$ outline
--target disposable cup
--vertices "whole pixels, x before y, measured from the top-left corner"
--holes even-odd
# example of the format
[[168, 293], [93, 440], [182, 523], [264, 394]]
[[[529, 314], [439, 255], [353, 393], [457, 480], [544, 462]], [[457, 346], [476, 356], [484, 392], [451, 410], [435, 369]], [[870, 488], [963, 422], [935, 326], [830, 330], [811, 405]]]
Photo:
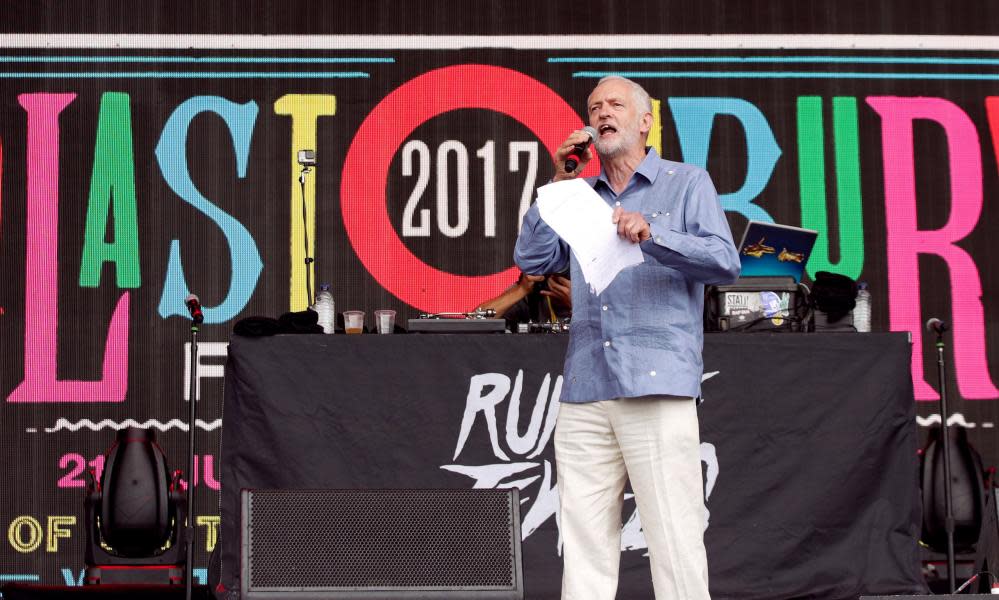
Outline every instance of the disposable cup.
[[384, 310], [376, 310], [374, 314], [375, 316], [375, 323], [379, 334], [392, 334], [394, 330], [396, 314], [395, 310], [382, 309]]
[[351, 310], [343, 312], [345, 332], [348, 334], [359, 334], [363, 333], [364, 325], [364, 319], [365, 315], [364, 311], [354, 310]]

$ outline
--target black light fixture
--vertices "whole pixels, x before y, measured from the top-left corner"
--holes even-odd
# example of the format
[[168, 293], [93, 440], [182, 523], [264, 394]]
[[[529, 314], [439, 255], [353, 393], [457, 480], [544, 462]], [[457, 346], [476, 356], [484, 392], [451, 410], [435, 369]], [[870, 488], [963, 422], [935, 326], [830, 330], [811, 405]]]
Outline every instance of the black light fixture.
[[154, 430], [131, 427], [117, 431], [115, 444], [107, 451], [104, 468], [99, 481], [91, 480], [85, 502], [86, 535], [85, 584], [183, 584], [186, 556], [186, 540], [184, 524], [186, 520], [185, 493], [179, 486], [180, 471], [170, 474], [162, 451], [156, 442]]

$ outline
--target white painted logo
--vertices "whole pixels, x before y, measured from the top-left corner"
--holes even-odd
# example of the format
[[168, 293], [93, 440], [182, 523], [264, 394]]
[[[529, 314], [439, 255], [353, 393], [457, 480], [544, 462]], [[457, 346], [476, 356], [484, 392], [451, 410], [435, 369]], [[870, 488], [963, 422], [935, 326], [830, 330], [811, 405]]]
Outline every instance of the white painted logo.
[[[554, 431], [563, 379], [561, 375], [546, 374], [534, 394], [527, 392], [525, 397], [535, 399], [526, 427], [521, 427], [521, 400], [524, 395], [524, 371], [518, 370], [515, 378], [498, 372], [473, 375], [469, 381], [466, 403], [451, 464], [441, 465], [442, 469], [463, 475], [473, 480], [473, 489], [519, 489], [522, 505], [530, 505], [522, 513], [522, 536], [525, 540], [550, 518], [555, 517], [557, 528], [559, 506], [554, 466], [550, 460], [540, 457], [548, 446]], [[625, 494], [626, 507], [631, 511], [622, 528], [621, 546], [623, 551], [645, 551], [647, 547], [642, 531], [640, 518], [631, 494]], [[488, 443], [497, 462], [483, 465], [458, 464], [458, 460], [470, 440], [484, 433], [488, 436]], [[714, 444], [701, 442], [701, 460], [706, 467], [705, 500], [709, 498], [719, 475], [719, 466]], [[705, 530], [708, 526], [709, 512], [705, 506]], [[704, 374], [702, 381], [714, 376], [717, 372]], [[485, 425], [485, 432], [476, 426], [477, 422]], [[556, 548], [561, 554], [561, 536]]]

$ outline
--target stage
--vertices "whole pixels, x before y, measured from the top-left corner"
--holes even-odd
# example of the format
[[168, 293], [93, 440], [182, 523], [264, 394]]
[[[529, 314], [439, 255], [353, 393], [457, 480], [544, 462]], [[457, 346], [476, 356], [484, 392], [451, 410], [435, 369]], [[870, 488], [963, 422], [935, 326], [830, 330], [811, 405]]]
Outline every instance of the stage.
[[[347, 489], [516, 487], [520, 489], [524, 572], [528, 598], [541, 600], [559, 597], [560, 562], [551, 436], [567, 336], [555, 335], [291, 336], [232, 339], [226, 371], [221, 478], [220, 571], [211, 573], [228, 589], [238, 589], [240, 489], [278, 488]], [[808, 597], [847, 600], [862, 594], [913, 593], [923, 591], [917, 544], [919, 517], [915, 413], [909, 369], [909, 344], [905, 334], [721, 334], [705, 336], [704, 402], [699, 409], [706, 490], [706, 533], [713, 597], [746, 600]], [[631, 499], [623, 514], [621, 598], [652, 597], [645, 545]]]

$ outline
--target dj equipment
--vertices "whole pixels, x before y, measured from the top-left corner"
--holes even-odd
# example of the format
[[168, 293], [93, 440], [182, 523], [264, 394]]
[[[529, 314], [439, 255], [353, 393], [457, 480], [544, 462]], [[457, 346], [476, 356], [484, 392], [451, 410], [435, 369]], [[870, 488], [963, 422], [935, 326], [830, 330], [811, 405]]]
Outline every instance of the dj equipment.
[[523, 599], [519, 494], [517, 489], [427, 489], [419, 490], [242, 490], [240, 579], [242, 599], [430, 599]]
[[502, 319], [408, 319], [408, 331], [412, 333], [504, 333], [506, 329], [506, 321]]
[[408, 331], [414, 333], [502, 333], [506, 331], [506, 319], [495, 318], [495, 311], [491, 309], [478, 309], [469, 313], [455, 312], [429, 313], [420, 315], [417, 319], [408, 319]]
[[791, 277], [742, 277], [734, 284], [709, 287], [706, 291], [705, 308], [705, 331], [804, 331], [808, 310], [802, 287]]
[[545, 322], [537, 323], [533, 322], [523, 323], [517, 323], [516, 328], [516, 333], [568, 333], [570, 330], [570, 319], [563, 319], [553, 322]]

